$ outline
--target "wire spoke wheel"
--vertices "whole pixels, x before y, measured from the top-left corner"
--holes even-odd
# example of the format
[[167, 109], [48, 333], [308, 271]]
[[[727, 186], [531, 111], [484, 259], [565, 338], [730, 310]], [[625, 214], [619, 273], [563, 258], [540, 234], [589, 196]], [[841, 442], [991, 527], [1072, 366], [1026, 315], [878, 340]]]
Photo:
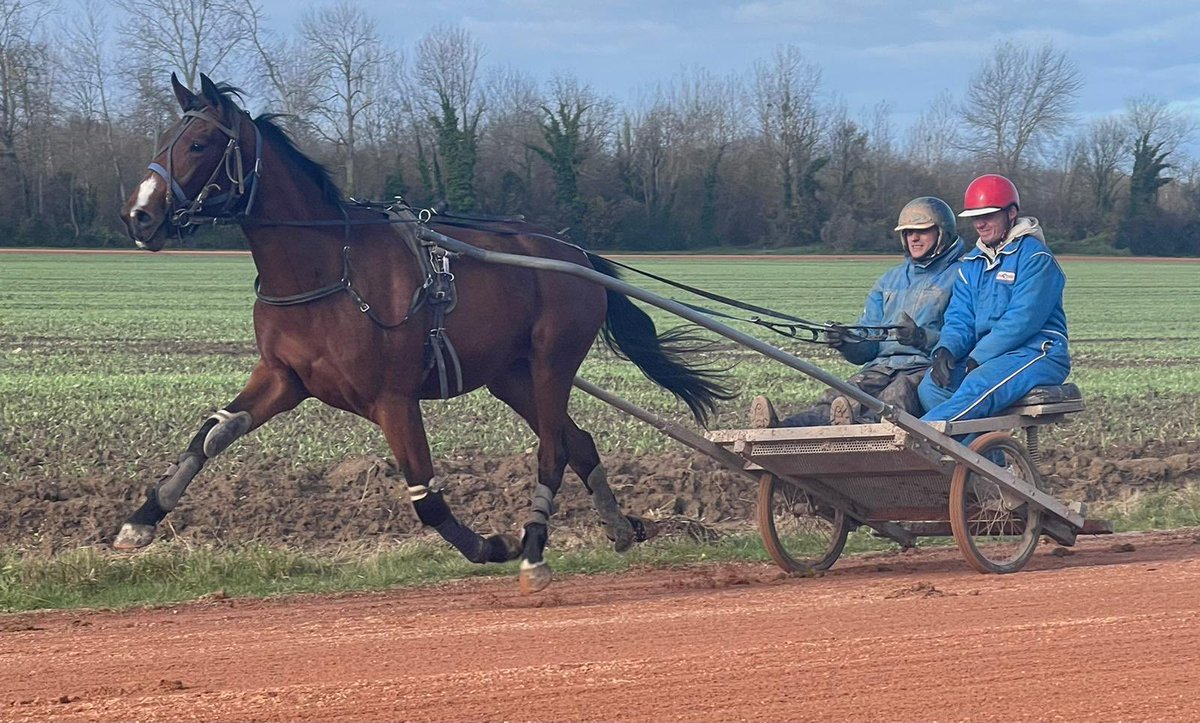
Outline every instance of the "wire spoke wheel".
[[[1036, 549], [1042, 529], [1042, 511], [987, 477], [972, 470], [966, 464], [958, 464], [952, 476], [949, 513], [954, 540], [968, 563], [981, 572], [1000, 574], [1016, 572], [1025, 565]], [[969, 446], [972, 450], [1008, 471], [1013, 475], [1044, 490], [1044, 484], [1024, 445], [1006, 432], [992, 432], [981, 436]]]
[[794, 573], [803, 573], [828, 569], [837, 560], [845, 545], [851, 523], [841, 511], [820, 502], [798, 487], [767, 472], [760, 479], [757, 507], [759, 531], [767, 551], [776, 564], [786, 571]]

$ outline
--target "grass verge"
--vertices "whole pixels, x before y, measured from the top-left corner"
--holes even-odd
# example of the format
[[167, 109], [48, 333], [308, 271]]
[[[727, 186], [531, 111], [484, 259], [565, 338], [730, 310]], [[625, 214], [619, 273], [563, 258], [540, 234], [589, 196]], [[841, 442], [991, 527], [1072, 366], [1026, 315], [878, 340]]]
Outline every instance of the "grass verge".
[[[517, 576], [517, 563], [484, 566], [472, 565], [438, 539], [410, 541], [379, 551], [343, 551], [320, 554], [256, 544], [223, 548], [190, 548], [181, 544], [161, 543], [140, 554], [122, 555], [90, 547], [50, 556], [18, 553], [15, 549], [0, 553], [0, 611], [13, 612], [43, 609], [97, 608], [116, 609], [145, 605], [160, 605], [199, 599], [219, 591], [222, 596], [255, 598], [289, 594], [359, 592], [422, 586], [471, 577]], [[710, 561], [768, 561], [758, 537], [745, 533], [726, 536], [715, 543], [700, 543], [684, 536], [652, 541], [623, 556], [598, 543], [573, 550], [548, 552], [547, 559], [556, 573], [589, 574], [620, 571], [638, 567], [664, 568]]]
[[[259, 544], [217, 548], [194, 548], [182, 543], [161, 543], [140, 554], [123, 555], [90, 546], [54, 555], [24, 554], [16, 550], [0, 551], [0, 612], [15, 612], [46, 609], [96, 608], [113, 609], [193, 601], [216, 593], [229, 597], [257, 598], [291, 594], [361, 592], [430, 585], [473, 577], [517, 576], [516, 563], [483, 566], [471, 564], [432, 536], [379, 550], [348, 550], [314, 553]], [[566, 574], [591, 574], [622, 571], [641, 567], [668, 568], [707, 562], [766, 562], [770, 561], [756, 532], [742, 532], [723, 536], [715, 542], [701, 542], [683, 535], [650, 541], [621, 556], [598, 540], [567, 551], [549, 551], [548, 559], [555, 572]], [[1157, 530], [1200, 526], [1200, 487], [1136, 495], [1096, 510], [1095, 514], [1112, 520], [1117, 531]], [[852, 534], [843, 554], [857, 554], [886, 549], [892, 546], [860, 530]], [[949, 544], [949, 540], [925, 539], [922, 546]]]

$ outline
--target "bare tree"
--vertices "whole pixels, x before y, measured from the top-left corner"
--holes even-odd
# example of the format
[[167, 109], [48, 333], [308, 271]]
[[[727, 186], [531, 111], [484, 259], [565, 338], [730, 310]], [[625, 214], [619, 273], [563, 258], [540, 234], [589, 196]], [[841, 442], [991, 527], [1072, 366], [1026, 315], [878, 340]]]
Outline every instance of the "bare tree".
[[[252, 49], [253, 28], [248, 19], [248, 13], [256, 19], [259, 13], [251, 0], [112, 0], [127, 14], [121, 30], [130, 52], [129, 65], [146, 67], [164, 74], [176, 70], [189, 88], [197, 85], [200, 71], [219, 79], [226, 73], [225, 62]], [[251, 78], [230, 78], [237, 83]]]
[[540, 157], [533, 147], [542, 141], [543, 104], [535, 78], [512, 67], [503, 67], [488, 76], [486, 96], [492, 101], [480, 140], [480, 188], [483, 195], [490, 191], [493, 201], [484, 204], [506, 213], [529, 212], [535, 197], [535, 161]]
[[317, 92], [315, 111], [323, 120], [319, 127], [320, 134], [340, 148], [345, 172], [345, 188], [349, 194], [356, 191], [355, 157], [358, 140], [357, 135], [366, 112], [376, 102], [381, 89], [381, 79], [385, 68], [395, 60], [395, 53], [384, 45], [377, 32], [376, 25], [360, 6], [351, 0], [341, 0], [332, 6], [305, 14], [301, 24], [301, 35], [307, 47], [311, 64], [310, 68]]
[[1126, 126], [1116, 118], [1108, 117], [1094, 120], [1088, 128], [1084, 137], [1082, 152], [1082, 162], [1088, 188], [1092, 199], [1093, 209], [1102, 223], [1112, 214], [1116, 206], [1117, 192], [1122, 179], [1121, 166], [1129, 149], [1130, 134]]
[[26, 2], [22, 0], [0, 0], [0, 209], [7, 218], [33, 209], [26, 180], [26, 169], [22, 152], [30, 141], [30, 132], [38, 115], [39, 96], [37, 92], [48, 74], [49, 56], [46, 46], [37, 36], [48, 12], [45, 4]]
[[825, 161], [817, 157], [816, 150], [823, 131], [823, 120], [818, 100], [821, 78], [820, 68], [808, 61], [797, 47], [789, 45], [777, 50], [769, 62], [760, 62], [755, 64], [752, 96], [753, 112], [757, 120], [761, 141], [774, 162], [781, 194], [780, 201], [781, 208], [777, 219], [778, 241], [785, 243], [810, 243], [816, 241], [823, 218], [816, 198], [817, 186], [816, 175]]
[[1057, 138], [1071, 124], [1074, 101], [1082, 85], [1078, 71], [1065, 54], [1056, 50], [1048, 43], [1035, 49], [1006, 42], [1000, 44], [969, 83], [965, 102], [960, 111], [964, 129], [964, 147], [998, 172], [1018, 176], [1025, 164], [1042, 151], [1046, 143]]
[[1135, 139], [1145, 135], [1161, 146], [1161, 151], [1167, 155], [1173, 154], [1183, 145], [1189, 142], [1195, 136], [1199, 123], [1195, 115], [1172, 107], [1164, 99], [1148, 95], [1141, 95], [1128, 100], [1126, 105], [1125, 120], [1128, 134]]
[[666, 90], [667, 99], [679, 128], [676, 143], [682, 172], [697, 177], [700, 195], [698, 216], [693, 236], [695, 245], [715, 245], [720, 238], [718, 212], [721, 189], [721, 170], [729, 150], [744, 133], [744, 116], [741, 106], [742, 95], [737, 78], [731, 77], [718, 78], [702, 68], [692, 68], [678, 76]]
[[680, 123], [674, 111], [660, 92], [645, 108], [626, 115], [617, 142], [618, 171], [627, 194], [642, 206], [652, 235], [661, 236], [674, 207], [680, 176], [678, 153]]
[[948, 163], [955, 160], [959, 149], [963, 144], [959, 138], [961, 131], [960, 118], [955, 100], [949, 90], [943, 89], [921, 112], [917, 121], [910, 129], [908, 135], [908, 147], [911, 158], [919, 164], [929, 168], [943, 168]]
[[71, 51], [60, 55], [64, 78], [62, 85], [71, 105], [81, 115], [87, 129], [93, 123], [98, 124], [102, 133], [106, 157], [105, 162], [111, 166], [116, 192], [115, 201], [119, 202], [128, 196], [116, 149], [114, 119], [111, 109], [112, 79], [109, 74], [114, 64], [109, 45], [105, 14], [99, 0], [79, 0], [76, 12], [71, 12], [61, 32]]

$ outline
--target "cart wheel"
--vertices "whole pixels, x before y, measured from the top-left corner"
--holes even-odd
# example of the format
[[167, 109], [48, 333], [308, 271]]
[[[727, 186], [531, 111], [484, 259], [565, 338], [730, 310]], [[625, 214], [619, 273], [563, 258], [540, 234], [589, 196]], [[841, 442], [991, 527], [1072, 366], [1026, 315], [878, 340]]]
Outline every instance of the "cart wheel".
[[767, 551], [775, 563], [787, 572], [801, 573], [829, 569], [838, 558], [845, 545], [850, 526], [842, 511], [820, 504], [804, 491], [790, 483], [766, 472], [760, 479], [757, 507], [759, 531]]
[[[952, 531], [956, 543], [969, 564], [980, 572], [1000, 574], [1016, 572], [1025, 565], [1036, 549], [1042, 528], [1042, 511], [1010, 493], [1002, 491], [1001, 485], [959, 463], [955, 468], [951, 481], [949, 512]], [[969, 446], [971, 450], [991, 460], [1017, 477], [1044, 490], [1042, 479], [1024, 445], [1006, 432], [998, 431], [982, 435]]]

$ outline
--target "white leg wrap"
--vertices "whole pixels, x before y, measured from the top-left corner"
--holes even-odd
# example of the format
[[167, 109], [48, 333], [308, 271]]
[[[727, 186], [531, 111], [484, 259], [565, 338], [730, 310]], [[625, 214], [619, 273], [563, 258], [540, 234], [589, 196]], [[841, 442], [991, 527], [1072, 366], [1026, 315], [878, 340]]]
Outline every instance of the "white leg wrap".
[[415, 503], [420, 500], [425, 498], [429, 493], [440, 493], [445, 489], [446, 483], [436, 477], [432, 477], [429, 481], [427, 485], [414, 485], [406, 487], [411, 502]]
[[253, 424], [253, 420], [250, 414], [244, 411], [233, 413], [221, 408], [208, 419], [219, 422], [207, 434], [204, 441], [203, 450], [206, 457], [211, 458], [221, 453], [237, 438], [247, 433]]

